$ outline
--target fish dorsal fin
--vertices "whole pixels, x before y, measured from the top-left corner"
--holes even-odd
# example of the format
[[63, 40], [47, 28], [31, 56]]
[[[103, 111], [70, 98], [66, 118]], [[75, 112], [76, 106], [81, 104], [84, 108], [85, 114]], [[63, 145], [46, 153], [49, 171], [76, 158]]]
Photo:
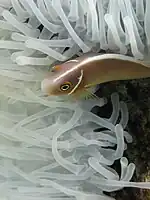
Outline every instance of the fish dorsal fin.
[[82, 61], [88, 58], [100, 55], [103, 55], [100, 53], [88, 52], [86, 53], [85, 53], [82, 55], [76, 58], [80, 61]]
[[142, 61], [140, 60], [137, 62], [144, 66], [148, 68], [150, 68], [150, 61], [148, 59], [147, 61], [145, 60]]
[[75, 57], [66, 61], [65, 63], [77, 63], [82, 61], [88, 58], [93, 57], [99, 55], [101, 55], [101, 53], [87, 52], [89, 53], [86, 53], [82, 54], [77, 56], [79, 57]]

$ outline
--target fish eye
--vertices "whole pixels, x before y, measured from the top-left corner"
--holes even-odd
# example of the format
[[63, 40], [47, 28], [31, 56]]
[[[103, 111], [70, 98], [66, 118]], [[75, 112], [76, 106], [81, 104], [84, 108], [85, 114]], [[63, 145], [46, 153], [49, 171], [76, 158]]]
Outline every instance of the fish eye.
[[66, 91], [70, 89], [71, 85], [71, 83], [69, 82], [67, 82], [63, 84], [60, 86], [60, 88], [62, 91]]

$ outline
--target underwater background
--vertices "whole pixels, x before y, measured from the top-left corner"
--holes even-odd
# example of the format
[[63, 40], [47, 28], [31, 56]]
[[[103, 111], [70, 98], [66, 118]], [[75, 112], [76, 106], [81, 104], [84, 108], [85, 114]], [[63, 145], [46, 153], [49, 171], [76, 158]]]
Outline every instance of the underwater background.
[[[96, 94], [101, 98], [92, 100], [74, 102], [66, 101], [58, 97], [50, 97], [41, 91], [41, 82], [50, 70], [53, 65], [64, 62], [69, 59], [74, 58], [90, 51], [94, 52], [115, 53], [132, 56], [138, 59], [149, 61], [150, 33], [150, 0], [0, 0], [0, 200], [90, 200], [127, 200], [150, 200], [150, 157], [150, 78], [137, 80], [123, 81], [114, 81], [110, 83], [101, 84]], [[137, 188], [127, 186], [132, 179], [133, 183], [129, 186], [135, 186], [133, 182], [148, 182], [139, 184]], [[125, 183], [121, 182], [124, 177]], [[92, 112], [99, 116], [94, 116]], [[127, 188], [122, 189], [125, 185]]]

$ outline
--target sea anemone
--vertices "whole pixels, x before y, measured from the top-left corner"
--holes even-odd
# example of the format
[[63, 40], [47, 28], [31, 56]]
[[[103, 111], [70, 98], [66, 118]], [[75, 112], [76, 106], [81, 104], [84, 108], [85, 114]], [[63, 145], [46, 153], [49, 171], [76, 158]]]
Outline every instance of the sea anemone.
[[[92, 199], [113, 200], [114, 198], [105, 195], [104, 192], [110, 192], [119, 190], [125, 187], [131, 187], [150, 188], [150, 182], [144, 182], [138, 183], [130, 181], [135, 170], [135, 165], [129, 162], [127, 158], [122, 156], [127, 148], [127, 144], [132, 142], [132, 137], [126, 130], [128, 119], [128, 112], [126, 104], [119, 100], [118, 94], [114, 93], [111, 97], [113, 108], [110, 118], [101, 118], [91, 112], [91, 109], [96, 106], [102, 107], [106, 102], [105, 98], [74, 102], [65, 101], [57, 97], [47, 97], [40, 89], [41, 81], [53, 63], [58, 61], [62, 62], [74, 56], [77, 56], [90, 51], [97, 52], [102, 50], [132, 55], [139, 59], [143, 59], [148, 52], [150, 41], [150, 17], [149, 13], [150, 5], [150, 0], [55, 0], [0, 0], [0, 9], [1, 13], [0, 20], [0, 90], [0, 197], [12, 200], [22, 199], [31, 200], [49, 200], [52, 198], [55, 200], [85, 200]], [[121, 174], [118, 173], [111, 167], [116, 160], [120, 160]]]

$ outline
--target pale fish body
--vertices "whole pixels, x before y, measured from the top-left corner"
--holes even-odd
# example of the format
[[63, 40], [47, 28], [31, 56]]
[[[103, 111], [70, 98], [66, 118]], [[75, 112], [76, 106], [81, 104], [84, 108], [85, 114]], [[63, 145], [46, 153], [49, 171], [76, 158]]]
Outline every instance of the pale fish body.
[[150, 77], [150, 70], [149, 66], [145, 62], [137, 60], [135, 58], [123, 55], [117, 54], [107, 54], [89, 53], [74, 59], [76, 60], [70, 60], [62, 64], [53, 67], [52, 70], [46, 78], [42, 82], [41, 86], [43, 91], [50, 95], [73, 95], [77, 96], [84, 92], [89, 88], [97, 85], [102, 83], [119, 80], [124, 80], [144, 78]]

